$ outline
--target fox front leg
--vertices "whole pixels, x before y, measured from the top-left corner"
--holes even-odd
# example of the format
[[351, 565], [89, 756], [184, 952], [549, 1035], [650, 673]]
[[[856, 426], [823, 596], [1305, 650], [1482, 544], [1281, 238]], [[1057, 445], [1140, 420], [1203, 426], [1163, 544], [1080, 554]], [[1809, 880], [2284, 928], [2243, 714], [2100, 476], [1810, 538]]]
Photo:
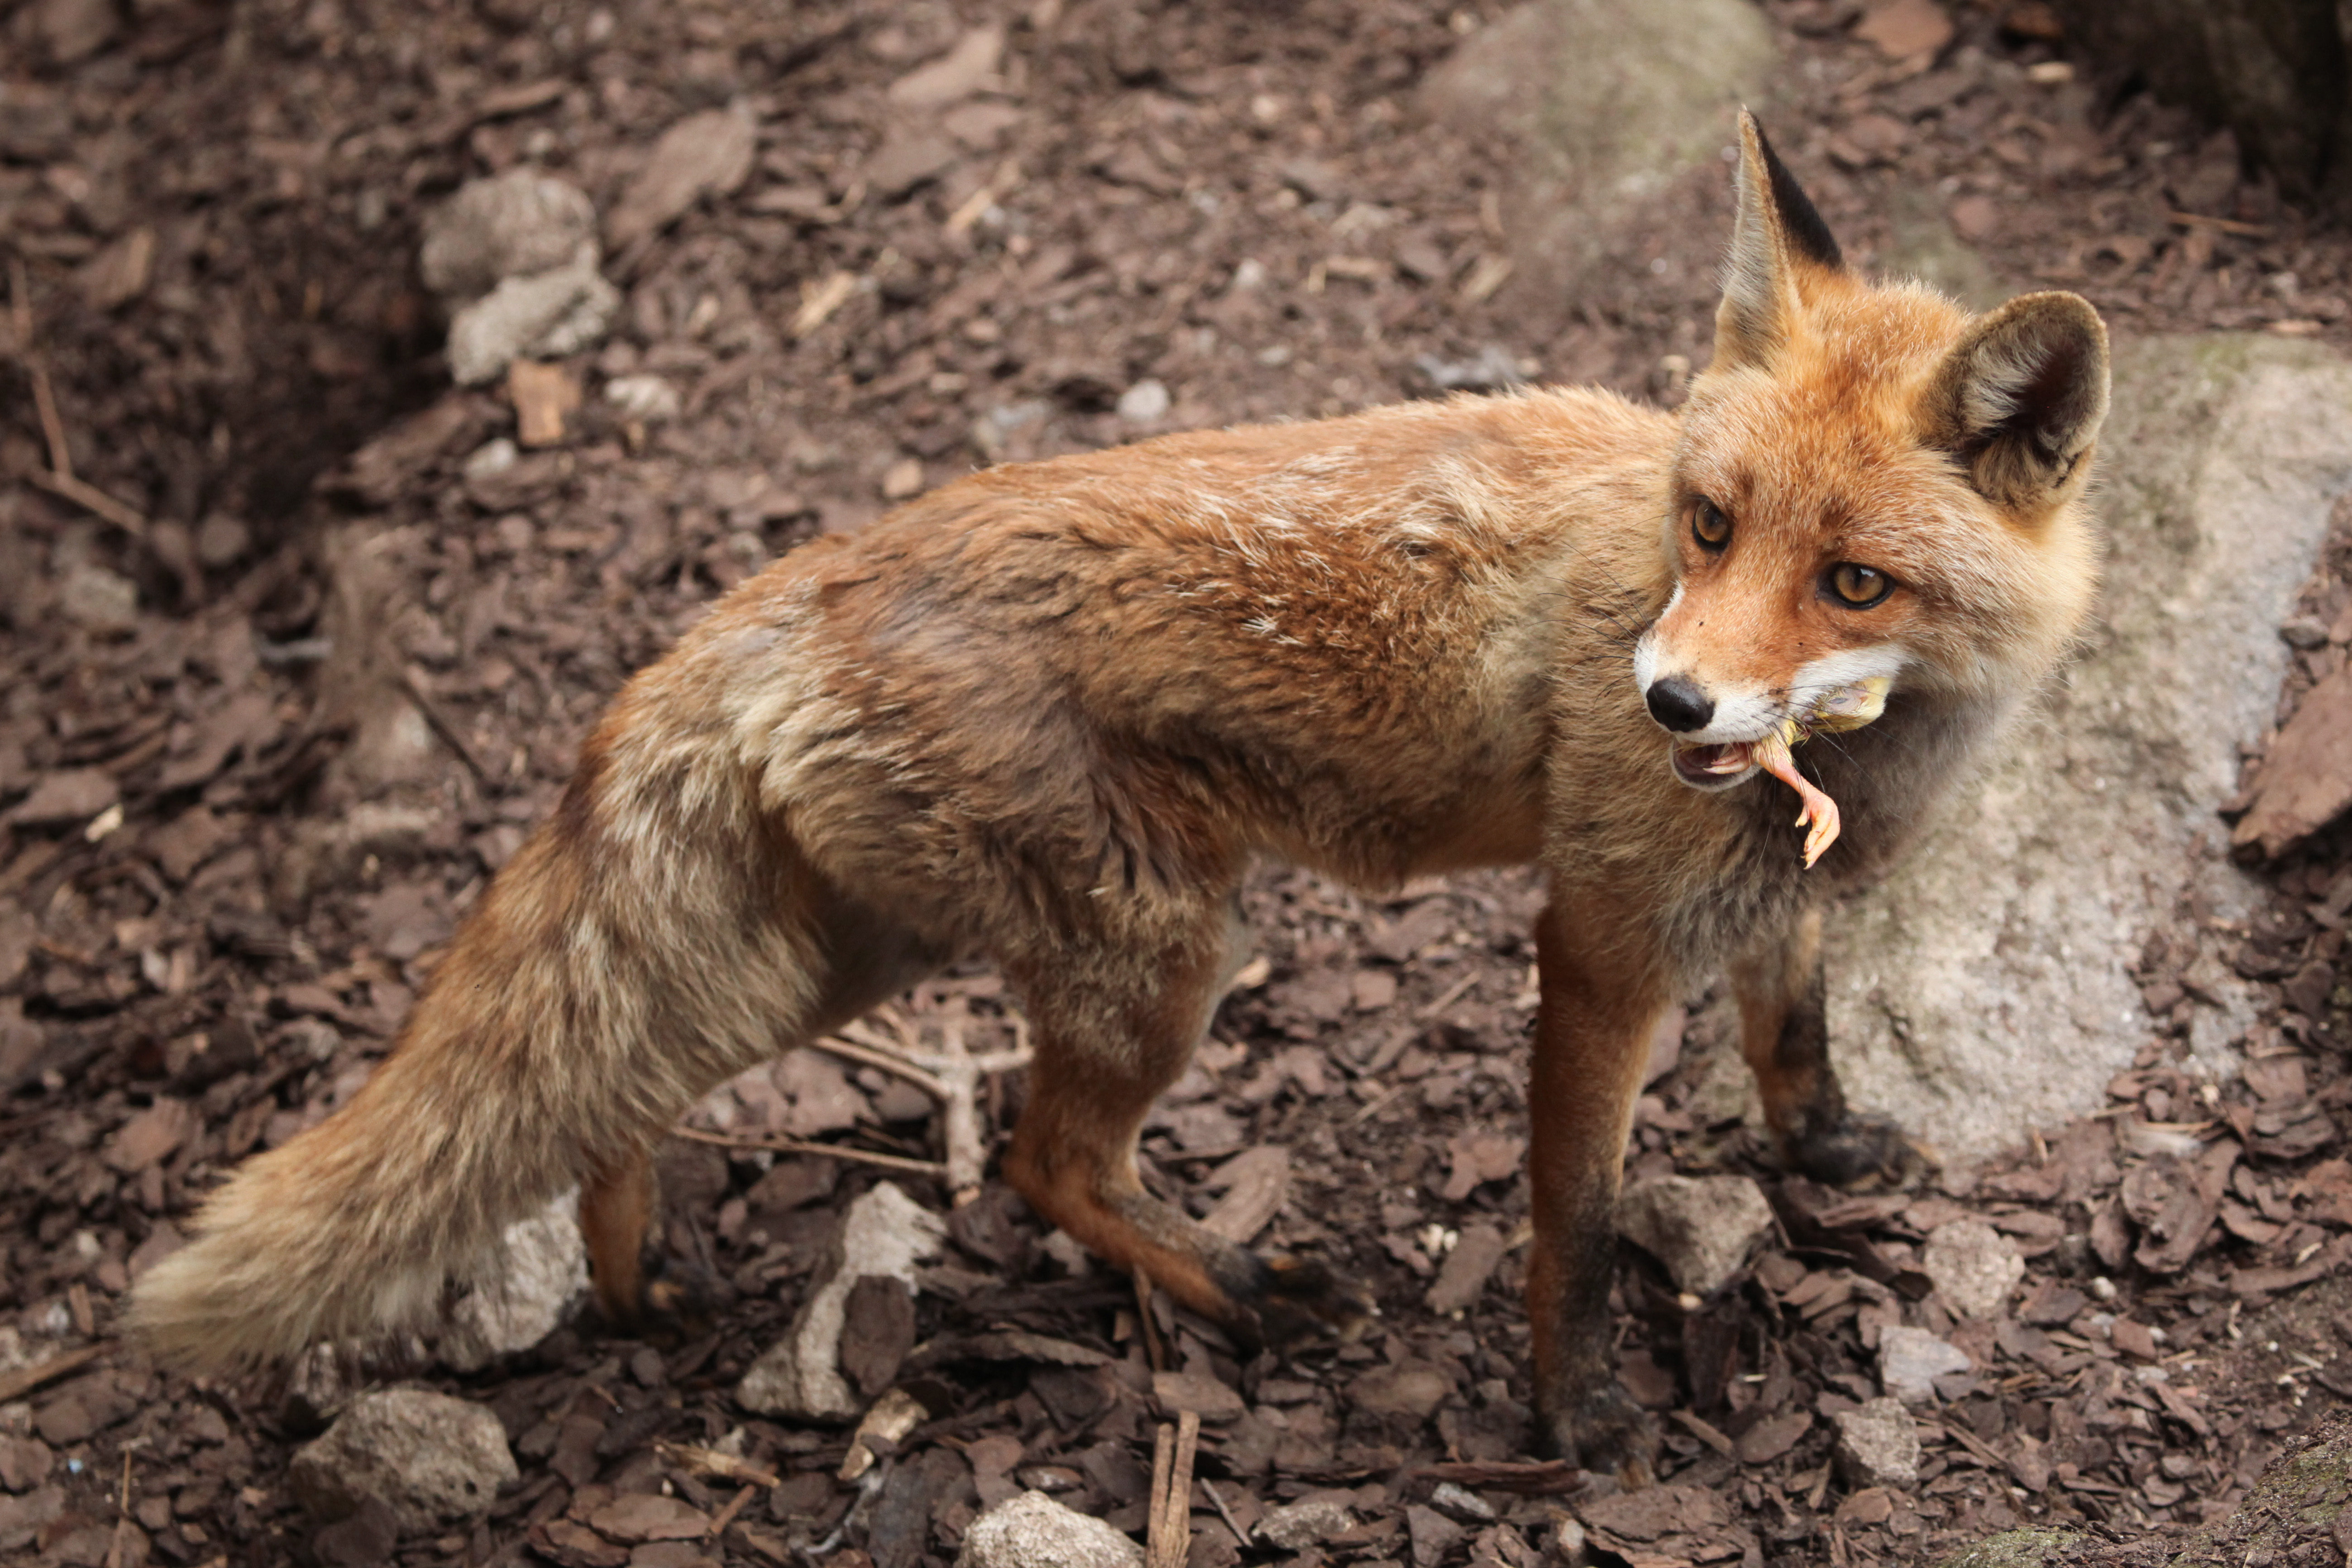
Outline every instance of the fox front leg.
[[1885, 1116], [1857, 1114], [1848, 1107], [1828, 1054], [1820, 910], [1808, 908], [1787, 931], [1757, 943], [1732, 966], [1731, 976], [1741, 1017], [1743, 1055], [1756, 1076], [1768, 1123], [1786, 1164], [1803, 1174], [1840, 1187], [1868, 1184], [1903, 1186], [1932, 1162], [1927, 1152]]
[[1549, 1446], [1561, 1458], [1638, 1486], [1651, 1479], [1658, 1440], [1654, 1421], [1630, 1399], [1617, 1380], [1609, 1306], [1616, 1258], [1614, 1217], [1625, 1145], [1655, 1023], [1668, 1003], [1672, 987], [1653, 947], [1626, 939], [1638, 923], [1581, 901], [1572, 907], [1557, 899], [1538, 927], [1541, 993], [1529, 1086], [1529, 1182], [1535, 1240], [1527, 1285], [1538, 1416]]

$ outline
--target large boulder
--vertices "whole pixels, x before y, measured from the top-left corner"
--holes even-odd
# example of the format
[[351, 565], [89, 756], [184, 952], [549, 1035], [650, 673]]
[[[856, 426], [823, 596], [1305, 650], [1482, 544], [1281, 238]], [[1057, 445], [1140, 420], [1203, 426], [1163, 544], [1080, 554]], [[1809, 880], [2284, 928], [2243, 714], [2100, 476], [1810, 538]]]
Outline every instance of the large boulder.
[[1499, 137], [1514, 147], [1506, 214], [1517, 278], [1538, 290], [1573, 288], [1607, 255], [1624, 217], [1693, 166], [1704, 163], [1724, 173], [1738, 107], [1763, 97], [1779, 58], [1769, 25], [1751, 0], [1532, 0], [1474, 34], [1433, 73], [1424, 89], [1424, 104], [1437, 119], [1475, 134]]
[[[1961, 791], [1909, 859], [1830, 927], [1830, 1024], [1849, 1094], [1966, 1162], [2101, 1106], [2105, 1084], [2148, 1038], [2151, 1024], [2131, 971], [2151, 930], [2187, 931], [2178, 909], [2192, 892], [2215, 914], [2241, 917], [2259, 906], [2260, 886], [2227, 860], [2228, 828], [2215, 814], [2235, 791], [2241, 743], [2255, 741], [2273, 718], [2287, 652], [2277, 632], [2313, 563], [2334, 497], [2352, 488], [2352, 365], [2318, 345], [2242, 335], [2195, 335], [2118, 343], [2098, 503], [2110, 534], [2103, 608], [2079, 662], [2000, 747], [1984, 777]], [[2190, 971], [2202, 997], [2190, 1029], [2196, 1060], [2218, 1078], [2235, 1069], [2237, 1044], [2253, 1020], [2253, 998], [2210, 933]]]

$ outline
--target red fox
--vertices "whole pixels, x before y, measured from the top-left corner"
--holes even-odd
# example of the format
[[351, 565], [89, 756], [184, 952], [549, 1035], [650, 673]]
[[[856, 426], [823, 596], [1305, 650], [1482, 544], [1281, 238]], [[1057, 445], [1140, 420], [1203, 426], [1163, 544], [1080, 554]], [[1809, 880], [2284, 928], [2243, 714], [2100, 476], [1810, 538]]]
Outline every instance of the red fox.
[[[1003, 966], [1033, 1024], [1035, 1060], [1003, 1173], [1043, 1218], [1252, 1343], [1281, 1344], [1349, 1321], [1365, 1303], [1326, 1268], [1239, 1248], [1146, 1194], [1133, 1159], [1146, 1111], [1184, 1068], [1241, 955], [1234, 890], [1255, 857], [1279, 857], [1371, 889], [1458, 868], [1538, 861], [1549, 874], [1529, 1103], [1534, 1246], [1527, 1287], [1541, 1434], [1562, 1457], [1640, 1479], [1654, 1436], [1615, 1380], [1607, 1310], [1621, 1162], [1654, 1021], [1696, 976], [1727, 966], [1769, 1124], [1790, 1163], [1837, 1183], [1900, 1166], [1909, 1147], [1892, 1124], [1848, 1110], [1826, 1053], [1817, 898], [1877, 870], [2068, 648], [2093, 601], [2097, 552], [2083, 497], [2108, 390], [2105, 329], [2083, 299], [2037, 292], [1973, 319], [1932, 291], [1859, 278], [1751, 119], [1742, 118], [1736, 218], [1712, 363], [1672, 415], [1598, 390], [1554, 388], [1386, 407], [1325, 421], [1170, 436], [1128, 447], [973, 472], [848, 537], [810, 542], [741, 585], [620, 694], [589, 739], [562, 803], [481, 898], [373, 1079], [337, 1116], [247, 1164], [204, 1205], [194, 1241], [143, 1277], [130, 1315], [166, 1361], [219, 1372], [281, 1365], [319, 1342], [371, 1342], [423, 1321], [507, 1226], [576, 1183], [600, 1304], [625, 1322], [644, 1305], [653, 1151], [684, 1110], [725, 1079], [833, 1030], [945, 963], [983, 953]], [[1768, 769], [1843, 806], [1843, 838], [1816, 871]]]

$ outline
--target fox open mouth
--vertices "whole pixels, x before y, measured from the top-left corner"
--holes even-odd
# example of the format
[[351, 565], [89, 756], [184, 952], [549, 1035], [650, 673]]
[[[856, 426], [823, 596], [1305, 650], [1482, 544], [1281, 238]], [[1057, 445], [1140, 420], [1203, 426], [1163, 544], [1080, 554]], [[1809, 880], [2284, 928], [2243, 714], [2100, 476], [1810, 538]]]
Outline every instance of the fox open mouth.
[[1671, 750], [1672, 767], [1680, 781], [1694, 787], [1714, 789], [1742, 782], [1761, 765], [1754, 756], [1755, 742], [1691, 744], [1675, 743]]

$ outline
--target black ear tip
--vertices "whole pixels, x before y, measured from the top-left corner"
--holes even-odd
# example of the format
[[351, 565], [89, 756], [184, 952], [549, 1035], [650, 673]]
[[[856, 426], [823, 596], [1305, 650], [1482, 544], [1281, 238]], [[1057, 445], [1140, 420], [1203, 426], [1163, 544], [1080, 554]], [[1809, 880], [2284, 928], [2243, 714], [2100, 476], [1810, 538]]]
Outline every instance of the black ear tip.
[[1752, 136], [1765, 173], [1772, 204], [1779, 216], [1780, 226], [1794, 251], [1822, 267], [1841, 270], [1844, 266], [1842, 250], [1807, 194], [1778, 156], [1761, 125], [1750, 112], [1742, 110], [1742, 131]]

